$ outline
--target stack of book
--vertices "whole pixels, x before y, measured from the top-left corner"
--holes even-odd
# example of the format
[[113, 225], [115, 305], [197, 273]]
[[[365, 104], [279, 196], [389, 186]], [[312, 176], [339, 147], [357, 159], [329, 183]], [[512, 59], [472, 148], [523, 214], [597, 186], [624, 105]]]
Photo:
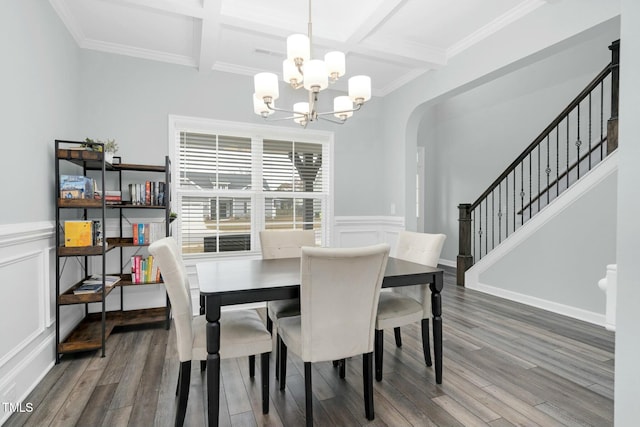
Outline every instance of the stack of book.
[[131, 279], [134, 284], [156, 283], [161, 281], [161, 274], [158, 267], [154, 266], [153, 257], [151, 255], [144, 259], [141, 255], [134, 255], [131, 260]]
[[[88, 294], [100, 292], [102, 289], [102, 275], [93, 275], [88, 278], [84, 280], [80, 286], [74, 289], [73, 293], [77, 295], [82, 294]], [[113, 286], [120, 281], [120, 276], [110, 276], [106, 275], [108, 276], [104, 276], [105, 285], [108, 289]]]
[[122, 202], [122, 198], [121, 191], [117, 190], [106, 190], [104, 193], [105, 203], [108, 204], [121, 204]]
[[166, 228], [164, 222], [156, 222], [152, 223], [133, 223], [132, 227], [133, 245], [147, 245], [157, 240], [166, 236]]
[[131, 203], [135, 205], [165, 206], [165, 183], [158, 181], [146, 181], [143, 183], [133, 183], [129, 184], [129, 188]]

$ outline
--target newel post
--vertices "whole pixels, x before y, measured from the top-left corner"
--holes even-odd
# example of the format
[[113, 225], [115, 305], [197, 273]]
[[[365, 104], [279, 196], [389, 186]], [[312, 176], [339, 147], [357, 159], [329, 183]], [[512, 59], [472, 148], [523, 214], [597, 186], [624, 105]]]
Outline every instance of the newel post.
[[607, 126], [607, 155], [614, 151], [618, 146], [618, 119], [619, 97], [619, 66], [620, 54], [619, 50], [620, 44], [620, 40], [615, 40], [609, 47], [612, 53], [611, 68], [611, 74], [612, 78], [611, 85], [611, 117], [608, 121]]
[[457, 257], [457, 285], [464, 286], [465, 282], [465, 271], [473, 265], [473, 257], [471, 251], [471, 204], [461, 204], [458, 206], [459, 212], [459, 253]]

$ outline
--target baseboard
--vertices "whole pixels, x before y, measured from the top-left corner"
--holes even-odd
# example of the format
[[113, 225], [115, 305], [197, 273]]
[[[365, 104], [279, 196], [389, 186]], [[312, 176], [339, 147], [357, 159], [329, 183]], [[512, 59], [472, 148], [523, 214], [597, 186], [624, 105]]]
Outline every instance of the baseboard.
[[601, 326], [604, 326], [606, 322], [605, 315], [596, 313], [559, 303], [499, 288], [477, 282], [472, 284], [467, 285], [466, 288], [479, 291], [488, 294], [516, 302], [522, 303], [534, 307], [572, 318]]

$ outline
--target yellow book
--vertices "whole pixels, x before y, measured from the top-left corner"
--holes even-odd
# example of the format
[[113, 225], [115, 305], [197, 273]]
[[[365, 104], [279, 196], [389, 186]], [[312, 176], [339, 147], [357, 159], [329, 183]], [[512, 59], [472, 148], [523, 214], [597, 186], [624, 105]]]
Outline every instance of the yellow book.
[[153, 265], [153, 256], [149, 255], [147, 261], [147, 269], [145, 273], [146, 273], [146, 281], [147, 283], [151, 283], [152, 281], [152, 274], [151, 276]]
[[65, 239], [65, 247], [77, 247], [92, 246], [92, 221], [65, 221], [64, 227]]

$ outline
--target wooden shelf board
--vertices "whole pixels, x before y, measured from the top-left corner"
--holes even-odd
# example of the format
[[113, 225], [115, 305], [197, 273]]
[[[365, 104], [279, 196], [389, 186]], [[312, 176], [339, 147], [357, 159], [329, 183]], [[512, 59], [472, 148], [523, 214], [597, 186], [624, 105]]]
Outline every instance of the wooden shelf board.
[[[70, 353], [84, 351], [96, 350], [102, 348], [102, 344], [101, 313], [91, 313], [79, 324], [65, 340], [58, 345], [58, 349], [59, 353]], [[166, 307], [157, 308], [123, 311], [112, 311], [106, 313], [105, 332], [105, 341], [116, 327], [123, 326], [142, 325], [147, 324], [160, 323], [166, 320]]]
[[[83, 256], [98, 255], [102, 255], [103, 251], [103, 246], [95, 246], [77, 247], [73, 247], [60, 246], [58, 249], [58, 256], [64, 257], [71, 256]], [[110, 249], [108, 245], [104, 248], [106, 253]]]
[[161, 281], [159, 282], [137, 283], [133, 283], [131, 276], [131, 274], [121, 274], [121, 280], [115, 285], [118, 286], [136, 286], [153, 285], [160, 284], [165, 283]]
[[[99, 312], [97, 316], [89, 315], [77, 326], [65, 340], [58, 345], [58, 351], [61, 353], [70, 353], [82, 351], [96, 350], [102, 348], [102, 328], [100, 314]], [[105, 340], [110, 334], [114, 326], [114, 322], [107, 317], [105, 324]]]
[[[82, 294], [77, 295], [73, 293], [73, 290], [82, 284], [80, 282], [65, 293], [60, 295], [59, 300], [59, 305], [65, 305], [85, 303], [102, 302], [102, 292]], [[115, 286], [107, 286], [106, 293], [108, 296]]]
[[63, 208], [91, 209], [101, 209], [103, 204], [103, 199], [74, 199], [58, 198], [58, 207]]

